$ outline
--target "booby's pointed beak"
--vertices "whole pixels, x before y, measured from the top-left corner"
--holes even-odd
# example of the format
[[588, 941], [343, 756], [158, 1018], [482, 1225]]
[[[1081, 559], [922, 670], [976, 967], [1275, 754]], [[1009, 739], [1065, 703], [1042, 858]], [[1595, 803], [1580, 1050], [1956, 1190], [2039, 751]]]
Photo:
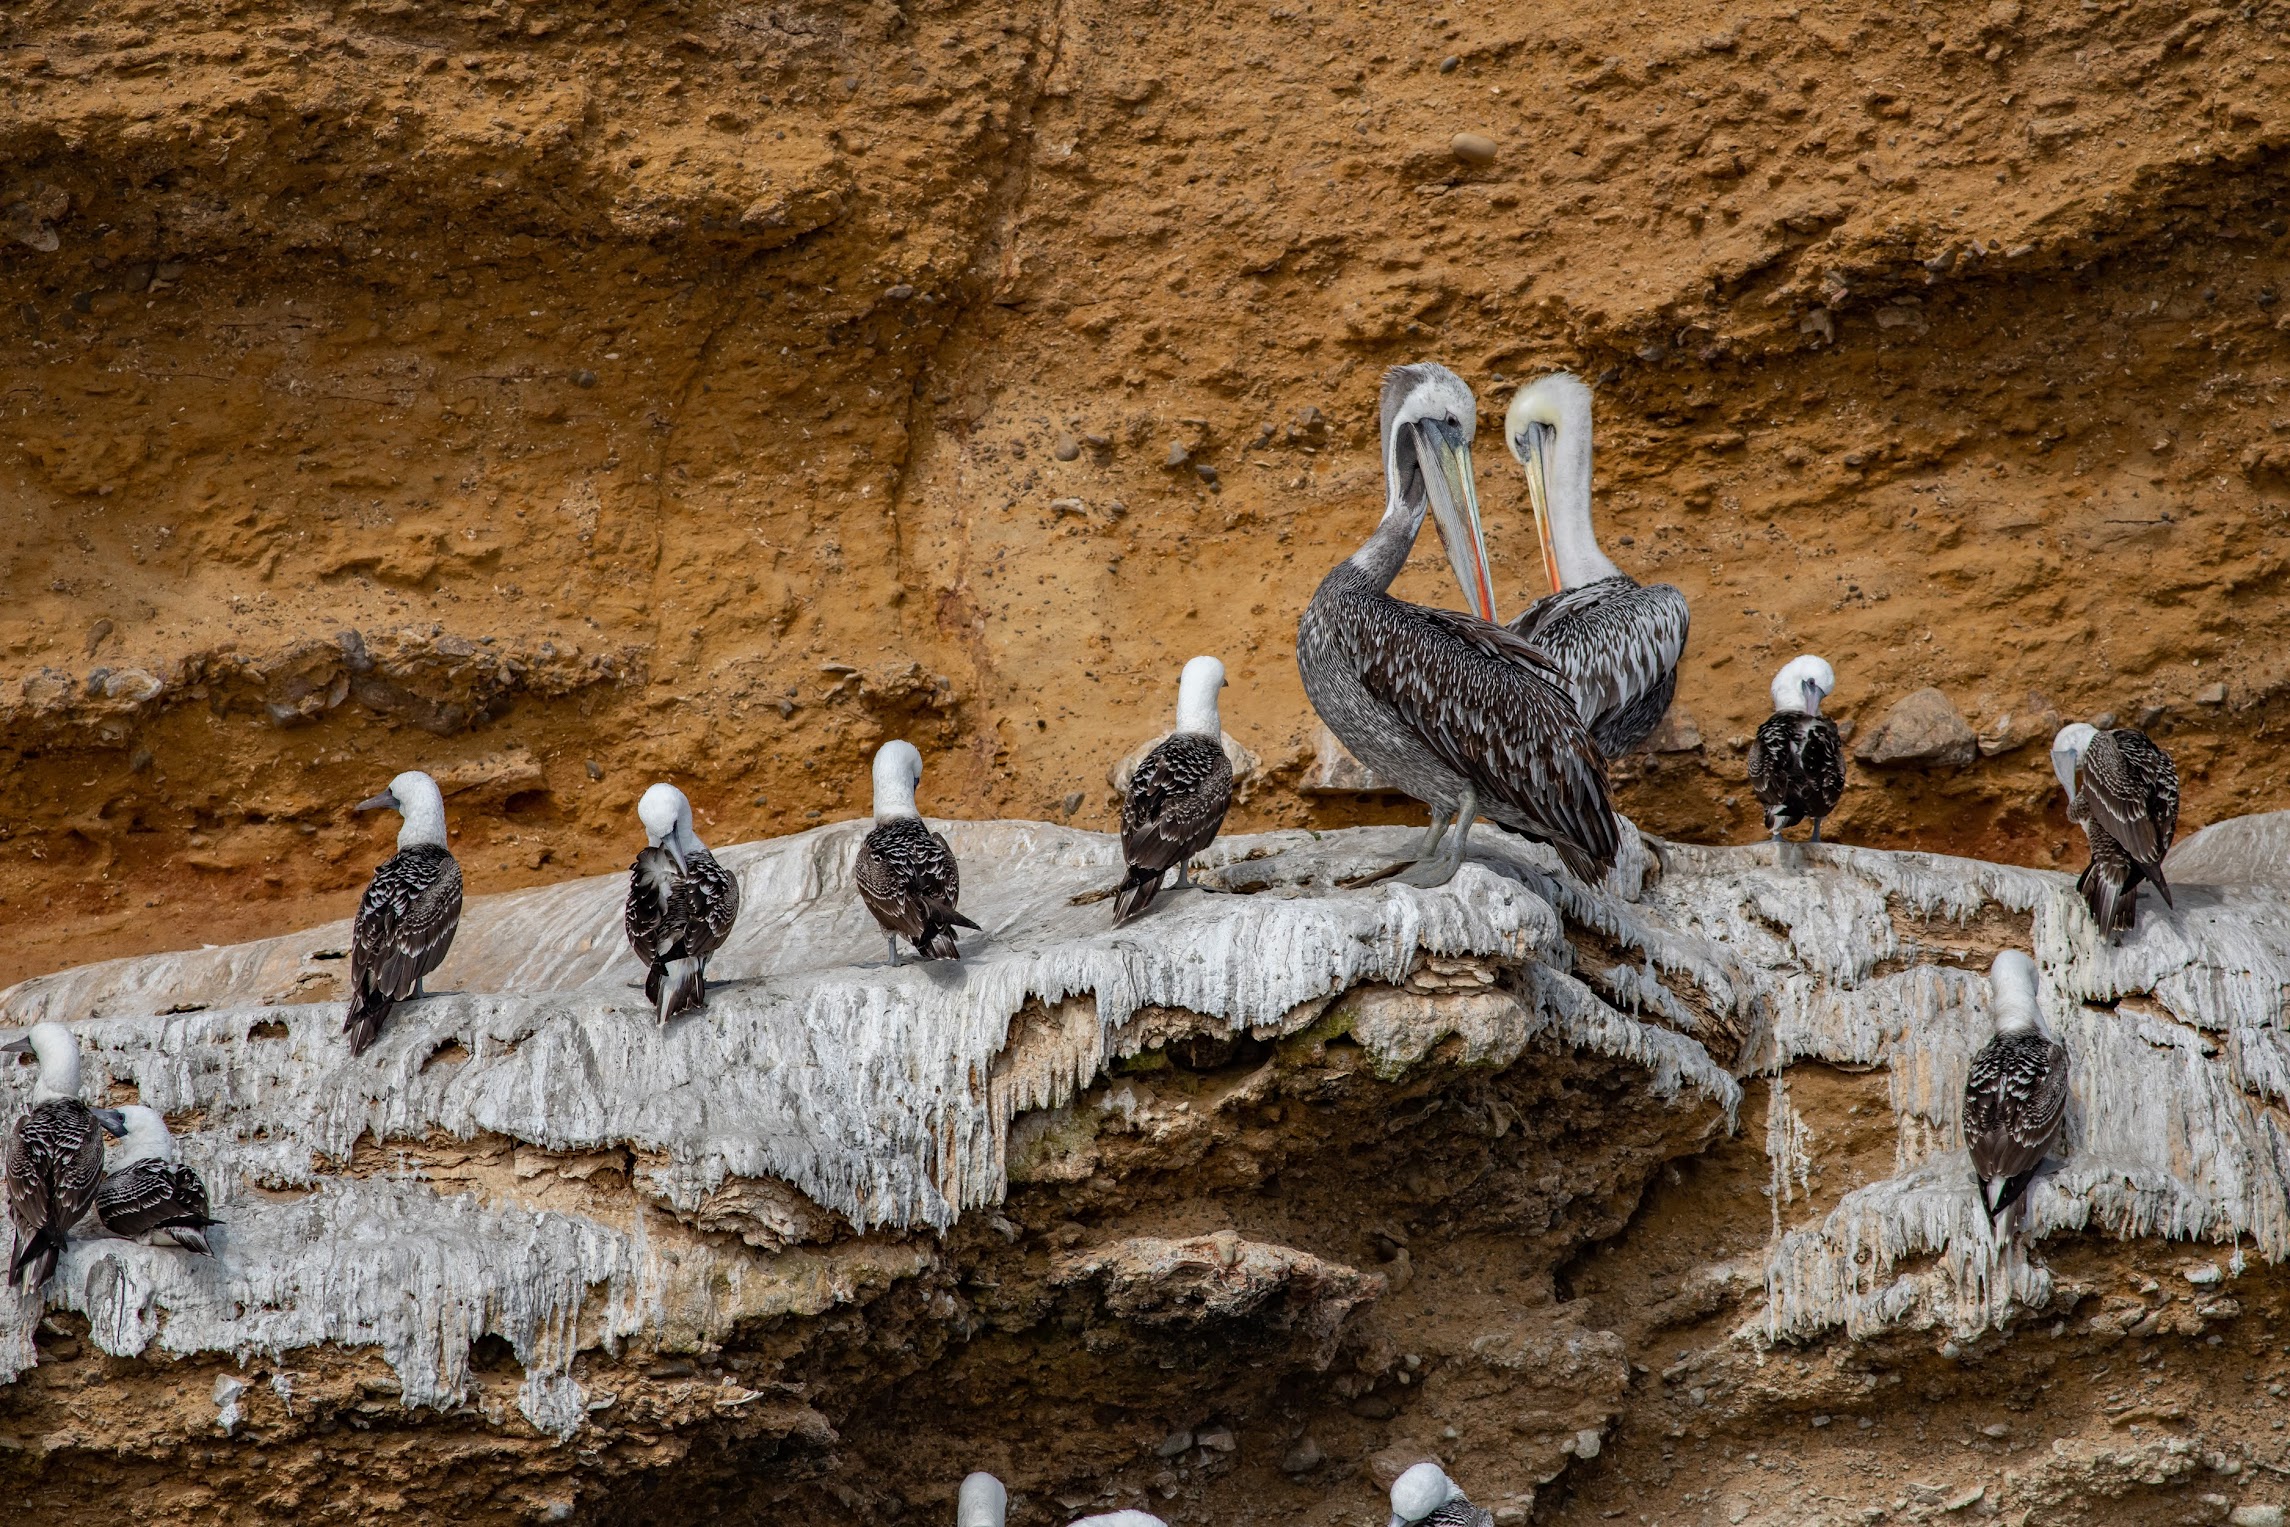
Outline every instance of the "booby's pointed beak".
[[91, 1112], [101, 1128], [114, 1139], [124, 1139], [128, 1133], [128, 1126], [122, 1111], [111, 1109], [96, 1109]]
[[356, 812], [362, 812], [380, 809], [395, 810], [399, 808], [399, 803], [391, 792], [385, 790], [380, 794], [359, 803], [352, 809]]
[[1541, 424], [1529, 423], [1516, 452], [1526, 473], [1531, 505], [1547, 579], [1552, 593], [1560, 591], [1563, 585], [1555, 555], [1548, 509], [1547, 460], [1548, 429]]
[[688, 872], [688, 864], [684, 853], [672, 836], [661, 845], [675, 864], [679, 873]]
[[1402, 1517], [1395, 1512], [1390, 1515], [1387, 1527], [1409, 1527]]
[[1818, 684], [1809, 679], [1801, 682], [1801, 689], [1805, 703], [1805, 714], [1818, 717], [1823, 696]]
[[31, 1040], [28, 1035], [4, 1045], [0, 1045], [0, 1054], [19, 1055], [30, 1055], [34, 1052]]
[[1418, 453], [1436, 527], [1451, 567], [1475, 614], [1492, 624], [1497, 617], [1478, 503], [1469, 442], [1445, 425], [1427, 421], [1417, 426]]

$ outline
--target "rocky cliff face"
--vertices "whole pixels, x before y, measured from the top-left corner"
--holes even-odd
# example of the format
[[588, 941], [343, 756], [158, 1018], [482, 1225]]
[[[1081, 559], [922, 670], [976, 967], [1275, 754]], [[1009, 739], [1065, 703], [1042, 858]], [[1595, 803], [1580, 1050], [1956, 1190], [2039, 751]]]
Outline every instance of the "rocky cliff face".
[[[1182, 658], [1214, 650], [1232, 667], [1230, 729], [1265, 761], [1246, 824], [1328, 826], [1386, 816], [1394, 804], [1299, 792], [1313, 739], [1288, 648], [1296, 609], [1373, 516], [1376, 375], [1395, 360], [1441, 357], [1477, 385], [1491, 417], [1518, 378], [1565, 364], [1598, 383], [1604, 535], [1626, 568], [1685, 587], [1697, 621], [1667, 751], [1626, 770], [1626, 807], [1673, 838], [1720, 842], [1753, 832], [1738, 754], [1779, 660], [1818, 647], [1869, 755], [1834, 829], [1846, 839], [2058, 865], [2072, 849], [2034, 740], [2061, 714], [2145, 719], [2179, 753], [2195, 821], [2275, 803], [2282, 777], [2283, 615], [2281, 337], [2284, 12], [2058, 0], [1965, 7], [1598, 10], [1473, 6], [797, 5], [220, 0], [87, 7], [31, 0], [0, 14], [0, 570], [0, 701], [11, 782], [0, 882], [10, 975], [126, 952], [258, 936], [344, 910], [375, 849], [342, 810], [409, 763], [448, 776], [472, 882], [501, 890], [622, 863], [629, 801], [674, 773], [724, 840], [798, 829], [863, 808], [863, 758], [889, 734], [922, 743], [942, 810], [1104, 825], [1110, 763], [1164, 721]], [[1520, 487], [1493, 439], [1479, 452], [1504, 603], [1539, 593]], [[1895, 703], [1932, 687], [1945, 706], [1889, 727]]]
[[[1000, 1472], [1027, 1527], [1109, 1504], [1146, 1504], [1178, 1523], [1359, 1521], [1398, 1467], [1437, 1455], [1508, 1523], [1942, 1520], [1957, 1512], [2035, 1522], [2212, 1520], [2275, 1506], [2290, 1175], [2282, 1130], [2286, 893], [2261, 884], [2181, 882], [2180, 908], [2119, 949], [2097, 943], [2067, 876], [1882, 850], [1649, 847], [1595, 892], [1560, 877], [1542, 851], [1497, 842], [1441, 891], [1358, 884], [1412, 836], [1392, 828], [1226, 839], [1205, 883], [1120, 933], [1105, 928], [1113, 840], [1041, 824], [949, 824], [978, 933], [961, 965], [888, 967], [848, 879], [855, 826], [729, 849], [748, 907], [708, 1013], [659, 1029], [616, 932], [618, 876], [478, 901], [430, 1000], [402, 1008], [375, 1049], [353, 1062], [339, 1039], [340, 926], [261, 944], [85, 967], [0, 993], [10, 1021], [75, 1014], [93, 1098], [166, 1110], [225, 1220], [212, 1262], [94, 1234], [75, 1243], [47, 1295], [0, 1303], [0, 1469], [31, 1519], [290, 1520], [941, 1522], [967, 1469]], [[2011, 1237], [1980, 1214], [1956, 1133], [1964, 1064], [1991, 1025], [1982, 970], [2004, 946], [2034, 949], [2076, 1083], [2064, 1144]]]

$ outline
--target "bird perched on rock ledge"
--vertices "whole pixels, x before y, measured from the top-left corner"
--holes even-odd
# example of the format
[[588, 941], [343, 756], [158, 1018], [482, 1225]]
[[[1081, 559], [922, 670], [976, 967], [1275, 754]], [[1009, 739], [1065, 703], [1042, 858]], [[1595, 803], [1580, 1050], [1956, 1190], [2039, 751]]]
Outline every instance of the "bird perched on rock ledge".
[[1825, 660], [1807, 653], [1788, 662], [1773, 679], [1770, 692], [1776, 712], [1756, 729], [1748, 755], [1746, 771], [1754, 793], [1764, 806], [1767, 829], [1777, 840], [1785, 827], [1810, 819], [1813, 843], [1821, 841], [1821, 821], [1835, 808], [1844, 786], [1844, 755], [1838, 726], [1819, 713], [1821, 701], [1835, 688], [1834, 672]]
[[1392, 1513], [1388, 1527], [1493, 1527], [1492, 1513], [1469, 1502], [1462, 1491], [1436, 1462], [1426, 1461], [1412, 1466], [1393, 1483], [1390, 1492]]
[[960, 887], [958, 862], [945, 839], [922, 823], [914, 795], [922, 775], [921, 754], [909, 743], [896, 739], [879, 748], [872, 769], [875, 826], [863, 841], [853, 876], [858, 890], [884, 933], [893, 965], [899, 962], [897, 938], [904, 935], [922, 958], [960, 959], [955, 927], [979, 928], [957, 909]]
[[205, 1231], [219, 1222], [210, 1216], [206, 1186], [195, 1170], [180, 1160], [179, 1151], [162, 1114], [148, 1106], [130, 1105], [117, 1110], [125, 1131], [121, 1151], [96, 1192], [96, 1210], [103, 1225], [115, 1234], [133, 1240], [160, 1231], [176, 1245], [198, 1253], [212, 1255]]
[[397, 853], [378, 867], [360, 903], [353, 925], [350, 979], [351, 992], [344, 1023], [353, 1056], [373, 1045], [396, 1004], [423, 996], [422, 980], [445, 960], [454, 938], [463, 904], [463, 877], [449, 849], [442, 791], [428, 774], [409, 770], [395, 777], [386, 791], [359, 804], [355, 810], [391, 809], [402, 814]]
[[623, 924], [632, 948], [647, 967], [645, 992], [663, 1025], [681, 1012], [706, 1005], [706, 970], [712, 954], [725, 942], [739, 914], [739, 884], [694, 834], [689, 800], [672, 784], [651, 785], [639, 802], [638, 815], [647, 833], [647, 846], [633, 862]]
[[2076, 883], [2102, 933], [2111, 939], [2135, 926], [2137, 886], [2142, 879], [2154, 884], [2168, 906], [2175, 905], [2161, 866], [2175, 836], [2179, 807], [2179, 779], [2170, 756], [2143, 733], [2126, 727], [2103, 731], [2082, 722], [2063, 727], [2053, 739], [2052, 758], [2055, 773], [2068, 797], [2070, 819], [2083, 828], [2090, 848], [2090, 861]]
[[1176, 729], [1145, 757], [1135, 771], [1123, 809], [1122, 834], [1127, 875], [1115, 898], [1116, 926], [1135, 919], [1151, 905], [1170, 867], [1177, 867], [1179, 887], [1190, 886], [1189, 860], [1213, 842], [1230, 805], [1233, 771], [1222, 746], [1218, 693], [1227, 681], [1222, 663], [1212, 656], [1189, 659], [1181, 675]]
[[103, 1162], [103, 1132], [124, 1133], [125, 1125], [116, 1112], [91, 1110], [80, 1098], [80, 1062], [77, 1036], [61, 1023], [45, 1022], [35, 1025], [25, 1037], [0, 1048], [0, 1054], [31, 1054], [39, 1065], [29, 1109], [12, 1123], [4, 1150], [7, 1206], [16, 1231], [16, 1245], [9, 1269], [10, 1282], [37, 1289], [50, 1277], [67, 1243], [68, 1233], [95, 1200]]
[[2007, 949], [1993, 960], [1989, 977], [1996, 1033], [1973, 1059], [1967, 1077], [1962, 1126], [1980, 1188], [1983, 1207], [1993, 1224], [2020, 1200], [2062, 1127], [2069, 1090], [2067, 1049], [2041, 1032], [2037, 969], [2028, 955]]

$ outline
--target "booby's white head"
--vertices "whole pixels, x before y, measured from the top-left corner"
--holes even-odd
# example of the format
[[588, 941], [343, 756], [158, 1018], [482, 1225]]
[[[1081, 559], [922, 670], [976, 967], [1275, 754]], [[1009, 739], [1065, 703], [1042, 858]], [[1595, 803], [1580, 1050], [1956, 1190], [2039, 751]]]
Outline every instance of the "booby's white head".
[[1223, 664], [1214, 656], [1196, 656], [1187, 662], [1182, 672], [1177, 710], [1176, 731], [1216, 739], [1222, 735], [1218, 696], [1227, 681]]
[[115, 1111], [122, 1125], [122, 1142], [112, 1164], [114, 1171], [148, 1158], [172, 1163], [179, 1158], [178, 1148], [161, 1112], [144, 1105], [127, 1105]]
[[1405, 1527], [1422, 1521], [1441, 1506], [1462, 1496], [1462, 1492], [1436, 1462], [1425, 1461], [1408, 1468], [1393, 1484], [1390, 1491], [1392, 1511], [1389, 1527]]
[[76, 1035], [63, 1024], [49, 1021], [35, 1024], [25, 1036], [0, 1048], [0, 1053], [33, 1056], [37, 1063], [38, 1073], [31, 1099], [34, 1106], [53, 1100], [78, 1098], [81, 1080], [79, 1046]]
[[872, 770], [874, 820], [881, 822], [918, 816], [915, 793], [922, 775], [922, 760], [918, 751], [905, 740], [894, 740], [884, 744], [875, 755]]
[[1451, 370], [1431, 362], [1397, 366], [1386, 373], [1381, 396], [1381, 438], [1387, 482], [1386, 520], [1410, 514], [1418, 527], [1426, 498], [1448, 560], [1473, 612], [1492, 622], [1496, 616], [1471, 457], [1471, 444], [1476, 432], [1476, 402], [1468, 386]]
[[994, 1474], [981, 1471], [968, 1475], [962, 1482], [958, 1496], [956, 1527], [1005, 1527], [1007, 1499], [1005, 1487]]
[[1830, 664], [1818, 656], [1807, 654], [1795, 658], [1781, 668], [1772, 682], [1770, 692], [1776, 712], [1818, 715], [1821, 701], [1834, 690], [1835, 678]]
[[2072, 802], [2077, 789], [2077, 777], [2083, 758], [2098, 735], [2096, 728], [2087, 723], [2077, 722], [2064, 726], [2056, 734], [2050, 751], [2055, 775]]
[[431, 776], [419, 771], [408, 771], [397, 775], [383, 793], [359, 803], [355, 810], [391, 809], [399, 812], [403, 820], [397, 843], [400, 851], [417, 846], [447, 847], [447, 833], [442, 792]]
[[1506, 413], [1506, 443], [1525, 470], [1547, 576], [1554, 592], [1618, 575], [1620, 570], [1598, 547], [1591, 517], [1593, 448], [1591, 389], [1573, 374], [1560, 371], [1520, 388]]
[[1992, 1006], [1996, 1030], [2000, 1033], [2035, 1031], [2039, 1026], [2039, 994], [2037, 969], [2030, 955], [2016, 950], [2004, 950], [1994, 956], [1989, 973]]
[[638, 803], [638, 815], [646, 831], [648, 845], [666, 850], [680, 869], [687, 867], [690, 857], [705, 848], [694, 832], [691, 807], [687, 798], [676, 786], [663, 782], [649, 787]]

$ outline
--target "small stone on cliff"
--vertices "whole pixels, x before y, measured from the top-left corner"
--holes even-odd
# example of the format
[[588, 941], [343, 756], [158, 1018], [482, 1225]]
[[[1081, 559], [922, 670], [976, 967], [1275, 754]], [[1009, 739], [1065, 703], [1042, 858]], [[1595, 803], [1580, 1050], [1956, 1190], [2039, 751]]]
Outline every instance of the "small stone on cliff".
[[1691, 752], [1703, 748], [1704, 740], [1692, 713], [1674, 702], [1648, 739], [1647, 745], [1652, 752], [1663, 753]]
[[1077, 459], [1080, 453], [1079, 443], [1070, 435], [1060, 434], [1053, 443], [1053, 454], [1057, 460], [1069, 462]]
[[1877, 767], [1966, 766], [1978, 756], [1978, 740], [1970, 724], [1939, 689], [1927, 687], [1899, 700], [1854, 752], [1862, 763]]
[[1283, 1456], [1280, 1466], [1283, 1472], [1293, 1475], [1307, 1473], [1325, 1461], [1325, 1453], [1318, 1443], [1308, 1435], [1299, 1439]]
[[2040, 693], [2030, 692], [2023, 703], [2002, 714], [1982, 728], [1978, 736], [1978, 750], [1982, 756], [1997, 756], [2039, 740], [2047, 740], [2056, 734], [2063, 720], [2052, 702]]
[[1466, 164], [1479, 166], [1492, 163], [1498, 155], [1498, 145], [1491, 139], [1480, 134], [1465, 132], [1456, 134], [1451, 141], [1451, 151], [1456, 159]]

